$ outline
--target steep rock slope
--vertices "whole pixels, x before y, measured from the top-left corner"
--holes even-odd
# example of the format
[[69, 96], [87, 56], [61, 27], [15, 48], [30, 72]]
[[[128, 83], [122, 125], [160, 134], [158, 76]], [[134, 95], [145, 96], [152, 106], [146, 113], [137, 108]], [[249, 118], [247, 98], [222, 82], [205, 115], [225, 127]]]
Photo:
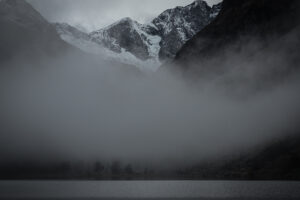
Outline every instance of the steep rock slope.
[[245, 65], [256, 67], [260, 66], [261, 69], [266, 69], [264, 78], [271, 78], [273, 72], [280, 76], [296, 66], [300, 44], [299, 35], [299, 1], [291, 0], [286, 2], [281, 0], [242, 0], [238, 1], [232, 0], [224, 0], [221, 12], [214, 21], [197, 34], [196, 36], [186, 43], [178, 53], [173, 64], [194, 74], [198, 73], [199, 76], [203, 76], [207, 72], [216, 72], [224, 71], [224, 65], [233, 65], [239, 59]]
[[159, 54], [160, 59], [173, 58], [186, 41], [190, 39], [206, 26], [212, 21], [214, 20], [221, 8], [221, 4], [216, 5], [210, 8], [204, 0], [198, 0], [187, 6], [183, 7], [175, 7], [177, 8], [167, 10], [157, 17], [152, 22], [157, 29], [159, 37], [162, 37], [160, 53]]
[[140, 59], [145, 60], [151, 57], [152, 55], [157, 54], [159, 47], [160, 37], [153, 34], [153, 28], [143, 25], [129, 18], [125, 18], [105, 28], [95, 32], [91, 33], [92, 37], [101, 44], [103, 44], [108, 48], [112, 50], [120, 53], [123, 49], [130, 52]]
[[66, 49], [70, 47], [68, 44], [61, 40], [54, 27], [50, 24], [34, 9], [26, 1], [20, 0], [2, 0], [0, 3], [0, 24], [1, 28], [0, 35], [0, 59], [3, 60], [8, 59], [12, 56], [16, 55], [20, 52], [28, 54], [34, 54], [38, 52], [44, 52], [50, 54], [55, 54], [57, 49]]

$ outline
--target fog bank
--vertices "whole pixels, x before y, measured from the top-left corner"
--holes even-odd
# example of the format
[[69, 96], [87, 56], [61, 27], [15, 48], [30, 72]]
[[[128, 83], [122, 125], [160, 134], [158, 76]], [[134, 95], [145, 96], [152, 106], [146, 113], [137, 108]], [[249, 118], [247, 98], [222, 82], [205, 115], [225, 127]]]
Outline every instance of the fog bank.
[[[188, 163], [211, 157], [217, 157], [241, 151], [274, 138], [296, 131], [300, 108], [299, 79], [297, 75], [289, 80], [278, 85], [264, 90], [250, 93], [242, 98], [223, 85], [218, 84], [214, 81], [201, 81], [192, 86], [173, 74], [166, 72], [145, 75], [134, 70], [122, 70], [106, 62], [85, 58], [80, 58], [67, 54], [58, 59], [45, 58], [32, 61], [17, 59], [2, 66], [0, 76], [0, 90], [1, 94], [0, 113], [1, 122], [0, 127], [1, 161], [29, 159], [46, 160], [111, 160], [115, 159], [166, 164], [170, 162]], [[241, 91], [243, 86], [239, 85]]]

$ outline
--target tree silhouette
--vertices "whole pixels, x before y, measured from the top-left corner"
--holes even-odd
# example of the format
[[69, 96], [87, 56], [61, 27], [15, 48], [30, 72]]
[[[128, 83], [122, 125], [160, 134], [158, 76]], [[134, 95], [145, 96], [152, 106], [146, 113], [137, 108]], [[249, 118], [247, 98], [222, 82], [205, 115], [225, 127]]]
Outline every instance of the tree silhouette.
[[111, 166], [111, 171], [113, 175], [120, 175], [122, 173], [121, 162], [119, 161], [114, 161]]
[[134, 173], [134, 171], [131, 165], [129, 163], [125, 168], [125, 173], [129, 175], [135, 174]]

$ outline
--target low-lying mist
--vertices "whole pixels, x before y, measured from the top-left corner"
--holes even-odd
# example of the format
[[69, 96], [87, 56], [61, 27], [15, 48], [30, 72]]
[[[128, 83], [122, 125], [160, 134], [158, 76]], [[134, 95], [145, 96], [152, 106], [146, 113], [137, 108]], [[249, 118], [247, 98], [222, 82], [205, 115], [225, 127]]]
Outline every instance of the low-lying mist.
[[[275, 138], [296, 131], [300, 108], [299, 79], [298, 75], [273, 87], [244, 95], [248, 90], [241, 85], [235, 86], [241, 91], [245, 90], [242, 98], [228, 87], [218, 84], [210, 79], [192, 84], [186, 82], [172, 73], [164, 72], [158, 72], [154, 74], [142, 74], [130, 69], [122, 70], [111, 63], [95, 59], [81, 58], [68, 54], [56, 59], [34, 59], [30, 61], [23, 59], [17, 59], [1, 66], [0, 81], [1, 98], [0, 103], [1, 132], [0, 136], [1, 162], [19, 160], [37, 160], [41, 161], [62, 160], [113, 160], [117, 159], [129, 161], [158, 163], [162, 165], [174, 162], [186, 164], [208, 158], [213, 158], [237, 153]], [[238, 65], [245, 65], [241, 61]]]

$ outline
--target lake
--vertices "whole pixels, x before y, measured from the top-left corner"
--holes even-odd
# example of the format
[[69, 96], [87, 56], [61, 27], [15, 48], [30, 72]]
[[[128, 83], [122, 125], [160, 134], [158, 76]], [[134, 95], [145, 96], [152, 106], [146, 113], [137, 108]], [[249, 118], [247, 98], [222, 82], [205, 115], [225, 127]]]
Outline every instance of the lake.
[[58, 199], [62, 200], [66, 199], [70, 200], [73, 199], [77, 200], [120, 199], [176, 199], [180, 200], [191, 199], [274, 199], [300, 199], [300, 182], [278, 182], [274, 181], [270, 182], [244, 181], [0, 181], [0, 199], [31, 199], [37, 200], [48, 199], [54, 200]]

